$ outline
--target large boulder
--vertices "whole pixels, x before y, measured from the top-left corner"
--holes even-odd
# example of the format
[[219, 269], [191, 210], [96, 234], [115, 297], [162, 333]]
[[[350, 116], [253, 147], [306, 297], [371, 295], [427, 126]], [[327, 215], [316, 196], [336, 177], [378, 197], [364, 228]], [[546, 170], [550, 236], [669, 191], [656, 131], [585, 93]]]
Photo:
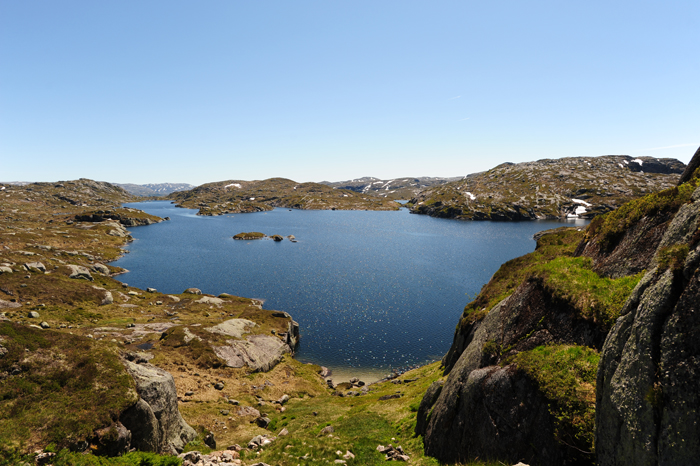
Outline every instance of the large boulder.
[[476, 458], [498, 458], [513, 464], [519, 461], [544, 465], [565, 465], [565, 456], [561, 446], [554, 442], [554, 420], [548, 409], [547, 401], [538, 391], [537, 384], [514, 366], [491, 366], [472, 371], [464, 377], [445, 385], [440, 395], [441, 401], [434, 406], [425, 435], [425, 453], [447, 463], [466, 463]]
[[196, 433], [184, 420], [178, 410], [177, 395], [173, 377], [166, 371], [149, 364], [139, 364], [129, 361], [124, 361], [127, 370], [133, 377], [140, 400], [132, 407], [123, 413], [120, 420], [124, 426], [132, 432], [132, 445], [139, 449], [164, 453], [178, 453], [182, 451], [185, 445], [196, 437]]
[[547, 344], [574, 344], [596, 348], [601, 348], [607, 331], [603, 326], [582, 317], [570, 303], [552, 296], [540, 279], [534, 277], [524, 281], [511, 295], [493, 308], [482, 321], [476, 322], [462, 338], [455, 338], [456, 344], [463, 347], [457, 357], [441, 390], [435, 386], [427, 391], [419, 408], [416, 433], [424, 436], [425, 452], [443, 462], [467, 462], [478, 458], [494, 458], [504, 461], [535, 461], [543, 465], [558, 465], [578, 455], [556, 440], [554, 430], [555, 418], [548, 409], [548, 401], [538, 390], [537, 383], [515, 366], [499, 367], [517, 354]]
[[74, 279], [85, 279], [90, 281], [94, 280], [90, 272], [86, 267], [72, 264], [66, 266], [70, 269], [69, 278]]
[[215, 346], [213, 348], [217, 356], [225, 361], [227, 366], [232, 367], [242, 367], [247, 365], [254, 372], [266, 372], [273, 368], [276, 364], [280, 362], [284, 354], [293, 352], [291, 347], [285, 342], [276, 337], [267, 335], [252, 335], [242, 340], [227, 340], [227, 346]]

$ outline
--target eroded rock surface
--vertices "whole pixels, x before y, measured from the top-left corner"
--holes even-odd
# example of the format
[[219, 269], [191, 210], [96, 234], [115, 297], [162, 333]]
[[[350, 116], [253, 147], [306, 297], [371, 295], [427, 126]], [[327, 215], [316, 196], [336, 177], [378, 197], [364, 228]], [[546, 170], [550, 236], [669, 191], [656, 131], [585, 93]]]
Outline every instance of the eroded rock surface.
[[604, 346], [598, 374], [596, 451], [599, 465], [695, 465], [700, 455], [700, 397], [697, 389], [700, 385], [700, 295], [700, 247], [692, 242], [697, 230], [697, 214], [700, 210], [700, 202], [693, 196], [694, 202], [684, 205], [670, 224], [660, 244], [657, 256], [663, 247], [689, 245], [689, 252], [679, 267], [655, 268], [648, 272], [626, 304], [621, 316], [611, 331]]
[[196, 437], [196, 432], [184, 421], [178, 409], [176, 388], [173, 377], [166, 371], [149, 364], [138, 364], [128, 361], [124, 361], [127, 370], [133, 377], [140, 400], [132, 407], [123, 413], [120, 420], [124, 426], [132, 432], [132, 445], [139, 450], [167, 453], [178, 453], [182, 451], [185, 445]]

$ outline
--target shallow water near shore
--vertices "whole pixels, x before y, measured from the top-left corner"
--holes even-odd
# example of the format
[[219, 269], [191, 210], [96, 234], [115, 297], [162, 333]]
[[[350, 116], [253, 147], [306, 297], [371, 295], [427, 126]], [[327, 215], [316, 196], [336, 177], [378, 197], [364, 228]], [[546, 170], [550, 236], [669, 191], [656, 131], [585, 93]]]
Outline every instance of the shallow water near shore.
[[[534, 250], [533, 233], [565, 225], [584, 226], [585, 221], [473, 222], [439, 219], [411, 214], [405, 209], [395, 212], [349, 211], [311, 211], [278, 209], [268, 212], [207, 217], [196, 216], [196, 210], [177, 208], [167, 201], [126, 204], [171, 220], [155, 225], [130, 229], [135, 241], [126, 247], [130, 253], [112, 264], [131, 270], [118, 279], [139, 288], [153, 287], [164, 293], [179, 293], [192, 286], [210, 294], [226, 293], [263, 300], [264, 308], [288, 311], [300, 325], [302, 338], [296, 357], [303, 362], [312, 362], [332, 369], [334, 382], [357, 376], [368, 382], [378, 379], [390, 372], [440, 359], [449, 348], [460, 313], [503, 262]], [[263, 240], [232, 240], [234, 234], [251, 231], [295, 236], [298, 242]]]

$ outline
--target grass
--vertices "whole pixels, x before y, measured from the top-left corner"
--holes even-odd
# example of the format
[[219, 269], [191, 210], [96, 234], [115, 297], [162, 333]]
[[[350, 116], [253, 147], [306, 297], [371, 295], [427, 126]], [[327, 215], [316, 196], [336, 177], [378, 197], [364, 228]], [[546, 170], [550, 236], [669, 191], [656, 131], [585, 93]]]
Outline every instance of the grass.
[[567, 301], [573, 305], [583, 318], [592, 319], [610, 329], [617, 318], [625, 302], [643, 275], [643, 272], [636, 275], [613, 279], [600, 276], [592, 270], [592, 259], [585, 257], [558, 257], [553, 260], [536, 265], [533, 269], [534, 274], [543, 278], [545, 286], [554, 296]]
[[[423, 455], [422, 438], [415, 436], [416, 410], [411, 408], [418, 405], [427, 387], [440, 377], [439, 362], [405, 373], [400, 379], [418, 379], [413, 382], [402, 384], [387, 382], [372, 385], [368, 395], [343, 397], [333, 396], [328, 392], [312, 398], [294, 398], [288, 403], [284, 412], [273, 412], [270, 416], [277, 429], [287, 428], [290, 433], [287, 437], [281, 437], [271, 444], [259, 455], [250, 452], [245, 458], [272, 464], [318, 464], [331, 463], [343, 457], [335, 453], [339, 450], [343, 456], [348, 450], [355, 455], [354, 459], [347, 460], [347, 465], [377, 465], [386, 463], [384, 455], [376, 451], [378, 444], [402, 446], [411, 458], [411, 464], [438, 466], [437, 461]], [[331, 435], [319, 435], [320, 430], [329, 424], [335, 429]], [[400, 392], [401, 397], [382, 401], [378, 400], [381, 396]]]
[[533, 271], [538, 264], [549, 261], [560, 256], [572, 256], [577, 246], [583, 238], [584, 233], [574, 228], [561, 228], [541, 237], [534, 252], [511, 260], [503, 264], [486, 285], [482, 289], [476, 299], [466, 305], [459, 325], [464, 327], [484, 318], [495, 305], [510, 295]]
[[[51, 460], [52, 466], [179, 466], [183, 463], [179, 458], [171, 456], [142, 452], [134, 452], [128, 453], [120, 457], [103, 457], [87, 454], [70, 452], [68, 449], [61, 449]], [[0, 466], [20, 465], [24, 463], [28, 465], [34, 465], [33, 455], [23, 455], [13, 452], [8, 451], [4, 457], [0, 458]]]
[[518, 353], [511, 362], [523, 370], [537, 382], [540, 390], [548, 400], [550, 412], [555, 418], [556, 430], [555, 434], [558, 441], [581, 451], [592, 453], [594, 449], [595, 425], [595, 394], [596, 374], [600, 356], [596, 351], [588, 347], [564, 345], [554, 345], [550, 346], [541, 346], [529, 351]]
[[0, 381], [0, 444], [10, 447], [44, 445], [52, 443], [62, 446], [91, 437], [95, 429], [111, 425], [121, 412], [137, 400], [133, 381], [119, 360], [114, 345], [100, 344], [84, 337], [36, 329], [12, 323], [1, 323], [0, 328], [1, 343], [9, 351], [0, 361], [0, 371], [12, 374]]

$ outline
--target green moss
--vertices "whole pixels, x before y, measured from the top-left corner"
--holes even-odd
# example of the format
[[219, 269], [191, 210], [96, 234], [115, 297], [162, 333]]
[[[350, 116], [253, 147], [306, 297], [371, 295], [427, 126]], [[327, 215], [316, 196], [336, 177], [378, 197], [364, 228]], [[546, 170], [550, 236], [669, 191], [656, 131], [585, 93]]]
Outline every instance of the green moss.
[[502, 353], [502, 348], [500, 344], [493, 340], [489, 340], [484, 343], [482, 349], [482, 353], [486, 355], [493, 356], [498, 356]]
[[475, 300], [466, 305], [459, 327], [465, 328], [472, 323], [483, 319], [496, 304], [510, 295], [522, 282], [526, 278], [532, 274], [534, 268], [539, 264], [560, 256], [572, 256], [577, 246], [585, 235], [576, 228], [565, 228], [556, 229], [553, 233], [542, 236], [538, 241], [537, 246], [534, 252], [511, 260], [503, 264], [481, 291]]
[[673, 270], [678, 270], [683, 268], [687, 256], [689, 252], [689, 246], [686, 244], [678, 244], [672, 246], [664, 247], [659, 250], [658, 257], [658, 265], [660, 270], [665, 270], [670, 268]]
[[549, 409], [555, 419], [556, 437], [560, 442], [586, 452], [592, 452], [594, 447], [594, 436], [595, 394], [596, 374], [600, 356], [595, 350], [586, 347], [563, 345], [541, 346], [529, 351], [520, 353], [511, 361], [524, 371], [538, 383], [539, 389], [549, 402]]
[[558, 257], [548, 262], [537, 265], [533, 268], [533, 272], [544, 279], [544, 283], [547, 288], [554, 296], [569, 302], [579, 311], [581, 316], [595, 321], [609, 327], [616, 321], [625, 302], [643, 275], [642, 273], [617, 279], [602, 277], [592, 270], [592, 259], [584, 257]]
[[663, 213], [674, 213], [684, 204], [690, 201], [692, 195], [698, 185], [698, 178], [692, 180], [677, 187], [670, 188], [656, 193], [650, 194], [639, 199], [626, 203], [616, 210], [594, 219], [589, 226], [587, 236], [591, 238], [597, 238], [598, 244], [605, 250], [610, 250], [615, 246], [630, 227], [645, 217]]

